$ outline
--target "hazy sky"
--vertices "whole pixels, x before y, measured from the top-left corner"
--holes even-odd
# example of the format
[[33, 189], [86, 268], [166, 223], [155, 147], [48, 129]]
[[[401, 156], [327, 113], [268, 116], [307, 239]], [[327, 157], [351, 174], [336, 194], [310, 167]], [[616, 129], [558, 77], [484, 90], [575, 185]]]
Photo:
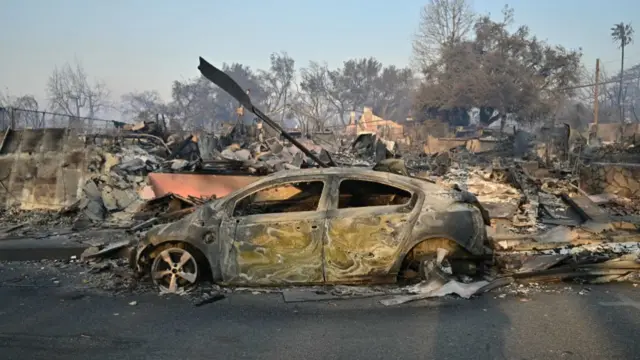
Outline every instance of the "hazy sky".
[[[349, 58], [374, 56], [386, 64], [407, 65], [411, 54], [411, 40], [418, 24], [420, 10], [427, 0], [245, 0], [236, 2], [229, 0], [0, 0], [2, 15], [0, 22], [0, 91], [8, 91], [12, 95], [33, 94], [42, 104], [46, 104], [45, 85], [54, 67], [78, 59], [91, 77], [104, 80], [116, 97], [133, 90], [157, 89], [168, 101], [172, 81], [197, 76], [198, 56], [202, 56], [214, 64], [225, 62], [239, 62], [255, 68], [267, 67], [270, 53], [285, 50], [295, 59], [297, 66], [306, 66], [310, 60], [326, 61], [333, 68]], [[514, 1], [476, 0], [472, 2], [477, 11], [498, 17], [505, 2], [514, 7], [516, 24], [527, 24], [538, 37], [569, 48], [583, 47], [585, 64], [592, 67], [597, 57], [611, 70], [618, 66], [619, 51], [610, 39], [610, 27], [617, 22], [630, 22], [640, 28], [640, 0], [520, 0]], [[640, 63], [640, 42], [631, 45], [627, 53], [627, 64]]]

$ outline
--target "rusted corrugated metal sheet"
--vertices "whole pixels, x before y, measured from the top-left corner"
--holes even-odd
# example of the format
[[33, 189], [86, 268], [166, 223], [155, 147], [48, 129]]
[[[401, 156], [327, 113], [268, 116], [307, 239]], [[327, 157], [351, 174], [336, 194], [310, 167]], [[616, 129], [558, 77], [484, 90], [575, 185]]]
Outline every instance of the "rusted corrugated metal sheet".
[[222, 197], [237, 189], [241, 188], [260, 179], [259, 176], [216, 175], [211, 174], [167, 173], [150, 173], [148, 176], [148, 182], [152, 187], [156, 197], [171, 193], [186, 197], [190, 196], [199, 197], [209, 197], [215, 194], [217, 198]]

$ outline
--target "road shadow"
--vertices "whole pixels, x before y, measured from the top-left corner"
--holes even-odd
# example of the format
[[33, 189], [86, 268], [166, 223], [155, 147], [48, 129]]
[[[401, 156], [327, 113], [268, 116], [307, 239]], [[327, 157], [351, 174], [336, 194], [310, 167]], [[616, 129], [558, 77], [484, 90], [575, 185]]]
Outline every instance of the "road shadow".
[[488, 359], [493, 360], [508, 359], [505, 353], [505, 339], [508, 335], [511, 324], [509, 317], [501, 310], [498, 302], [489, 293], [470, 300], [463, 299], [451, 300], [458, 303], [457, 308], [443, 307], [438, 310], [437, 320], [438, 326], [436, 337], [433, 342], [433, 352], [430, 358], [437, 359]]
[[629, 283], [621, 284], [594, 285], [590, 294], [579, 299], [580, 307], [585, 310], [585, 319], [594, 325], [593, 331], [606, 337], [611, 345], [608, 356], [609, 359], [638, 359], [640, 355], [640, 343], [635, 335], [640, 324], [640, 292]]

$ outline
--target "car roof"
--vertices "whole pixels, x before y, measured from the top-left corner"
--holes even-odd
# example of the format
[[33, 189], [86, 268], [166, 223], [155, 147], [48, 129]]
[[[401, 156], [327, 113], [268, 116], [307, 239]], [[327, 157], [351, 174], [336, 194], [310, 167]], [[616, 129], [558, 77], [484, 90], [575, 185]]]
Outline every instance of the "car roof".
[[379, 177], [383, 178], [386, 177], [387, 172], [375, 171], [369, 168], [355, 167], [330, 167], [326, 168], [315, 168], [297, 169], [277, 172], [266, 176], [271, 179], [294, 176], [333, 175], [355, 175]]
[[330, 167], [328, 168], [317, 168], [299, 169], [280, 171], [267, 176], [259, 181], [261, 183], [277, 180], [285, 180], [290, 177], [305, 176], [329, 176], [333, 175], [342, 176], [351, 176], [367, 178], [371, 178], [394, 183], [417, 186], [428, 192], [431, 191], [442, 191], [446, 188], [422, 179], [381, 171], [376, 171], [369, 168], [351, 167]]

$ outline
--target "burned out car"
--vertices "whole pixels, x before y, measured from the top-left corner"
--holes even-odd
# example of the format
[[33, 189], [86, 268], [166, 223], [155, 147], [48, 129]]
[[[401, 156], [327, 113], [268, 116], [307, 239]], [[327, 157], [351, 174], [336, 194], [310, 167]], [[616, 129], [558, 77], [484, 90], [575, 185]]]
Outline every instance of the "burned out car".
[[482, 255], [485, 250], [487, 214], [471, 193], [445, 188], [422, 179], [366, 169], [344, 168], [325, 168], [287, 171], [268, 176], [226, 196], [203, 205], [191, 214], [175, 222], [156, 226], [148, 231], [135, 250], [135, 265], [140, 272], [149, 273], [161, 290], [172, 292], [186, 290], [208, 277], [218, 284], [251, 286], [260, 285], [384, 283], [397, 281], [399, 276], [419, 277], [423, 258], [432, 257], [438, 248], [445, 248], [462, 259]]

